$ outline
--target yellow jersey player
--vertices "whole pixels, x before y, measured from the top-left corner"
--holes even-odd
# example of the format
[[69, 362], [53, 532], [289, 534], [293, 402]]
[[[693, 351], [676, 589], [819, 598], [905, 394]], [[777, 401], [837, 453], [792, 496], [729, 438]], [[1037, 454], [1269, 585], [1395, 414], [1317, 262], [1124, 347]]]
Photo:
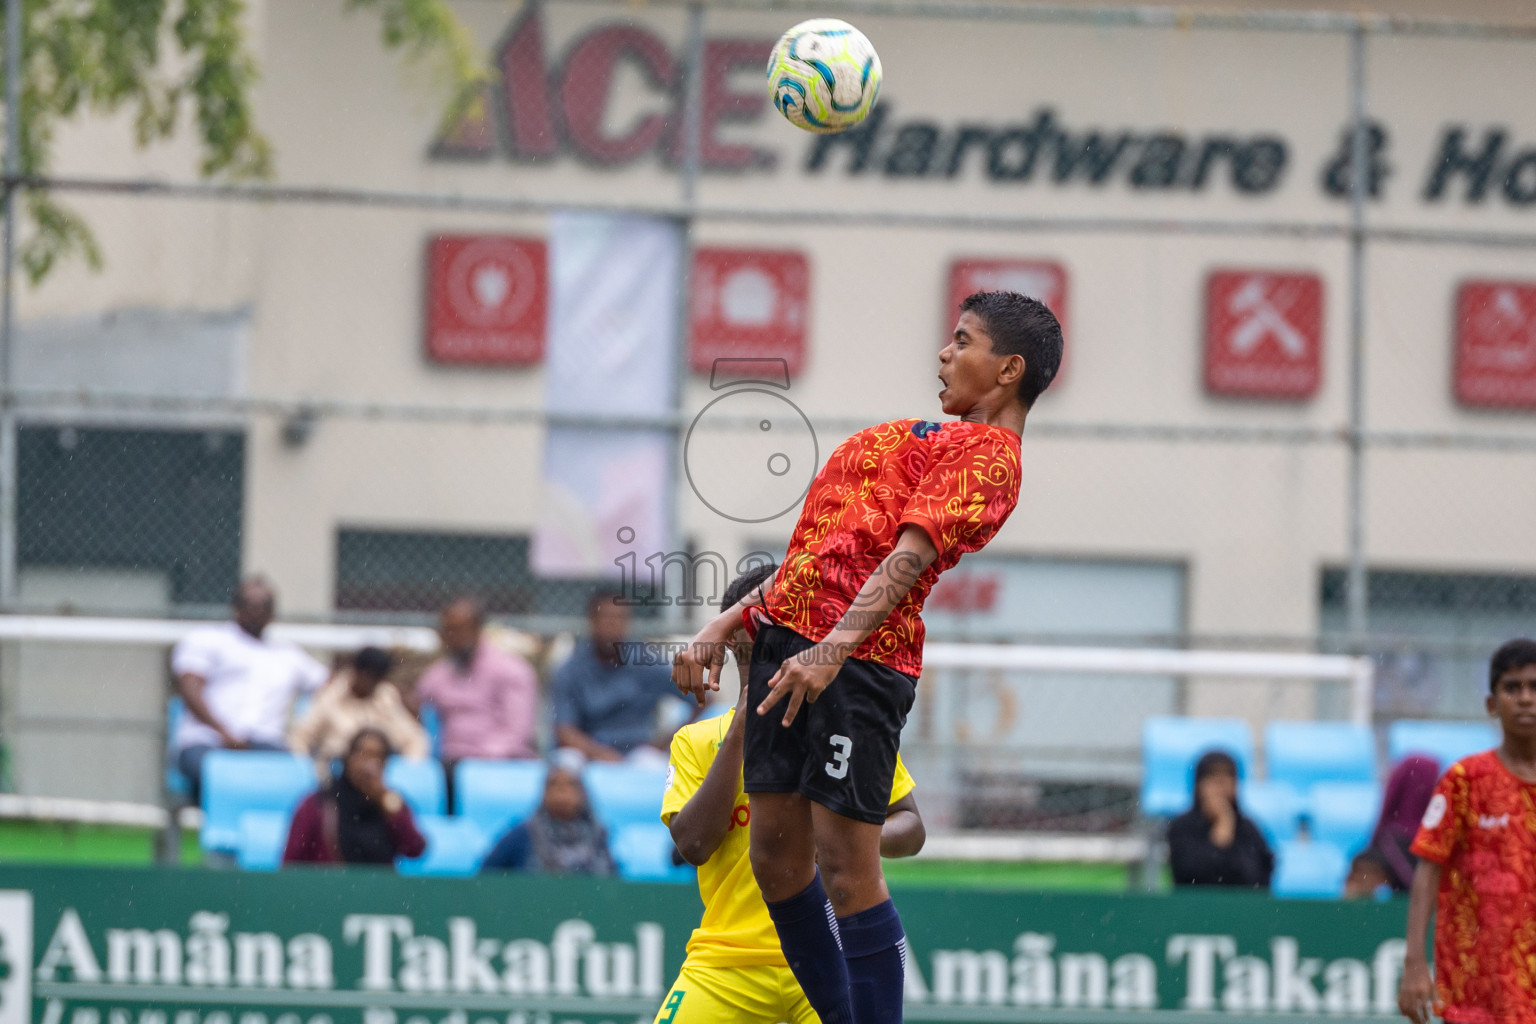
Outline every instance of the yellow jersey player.
[[[742, 775], [745, 723], [744, 705], [751, 643], [743, 629], [732, 640], [741, 678], [741, 696], [733, 712], [685, 726], [672, 739], [668, 783], [660, 812], [683, 858], [699, 868], [699, 888], [705, 907], [701, 923], [688, 940], [686, 961], [656, 1017], [656, 1024], [816, 1024], [819, 1020], [789, 968], [750, 864], [748, 835], [750, 816]], [[888, 857], [911, 856], [921, 850], [926, 834], [912, 794], [914, 783], [898, 756], [888, 815], [881, 832], [881, 855]], [[721, 605], [726, 609], [772, 578], [778, 567], [770, 564], [741, 575], [728, 586]]]

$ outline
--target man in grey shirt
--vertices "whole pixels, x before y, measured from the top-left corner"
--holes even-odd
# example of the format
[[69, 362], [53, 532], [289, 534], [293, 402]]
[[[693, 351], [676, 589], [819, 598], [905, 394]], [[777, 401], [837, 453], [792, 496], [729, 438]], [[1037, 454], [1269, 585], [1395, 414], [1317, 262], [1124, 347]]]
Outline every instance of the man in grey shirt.
[[630, 610], [611, 592], [599, 592], [588, 603], [589, 634], [554, 673], [552, 684], [557, 745], [580, 750], [589, 760], [618, 761], [653, 748], [664, 757], [671, 731], [682, 722], [683, 714], [672, 716], [675, 724], [659, 727], [658, 708], [666, 707], [663, 702], [680, 702], [665, 659], [647, 658], [640, 645], [624, 650], [631, 624]]

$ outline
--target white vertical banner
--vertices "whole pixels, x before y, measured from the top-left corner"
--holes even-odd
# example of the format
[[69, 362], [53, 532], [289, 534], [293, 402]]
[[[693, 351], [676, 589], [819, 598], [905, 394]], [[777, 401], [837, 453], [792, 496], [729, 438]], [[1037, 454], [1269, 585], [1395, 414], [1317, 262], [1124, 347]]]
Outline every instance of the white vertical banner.
[[[552, 215], [549, 246], [550, 296], [546, 375], [546, 409], [555, 414], [603, 416], [657, 416], [672, 413], [678, 368], [676, 337], [683, 240], [679, 225], [669, 220], [636, 216], [565, 212]], [[644, 557], [669, 550], [674, 468], [671, 431], [559, 426], [547, 430], [540, 522], [532, 544], [532, 565], [537, 574], [556, 577], [618, 575], [617, 557], [632, 551]]]
[[0, 963], [5, 967], [0, 972], [0, 1024], [29, 1024], [32, 1016], [31, 978], [33, 967], [33, 940], [34, 910], [32, 893], [24, 890], [0, 890]]

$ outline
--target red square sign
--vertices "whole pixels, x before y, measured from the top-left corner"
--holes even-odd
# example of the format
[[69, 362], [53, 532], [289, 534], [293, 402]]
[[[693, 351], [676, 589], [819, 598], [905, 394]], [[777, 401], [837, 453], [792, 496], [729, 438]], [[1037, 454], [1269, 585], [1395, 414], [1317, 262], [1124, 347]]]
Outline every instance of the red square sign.
[[[1068, 282], [1066, 271], [1060, 264], [1051, 261], [1008, 259], [962, 259], [954, 260], [950, 267], [948, 298], [940, 344], [946, 343], [953, 330], [961, 301], [977, 291], [1009, 290], [1036, 298], [1045, 303], [1056, 316], [1061, 325], [1064, 336], [1068, 334], [1067, 306]], [[1062, 364], [1052, 384], [1052, 391], [1059, 387], [1066, 372], [1068, 347], [1064, 351]]]
[[547, 273], [545, 244], [542, 240], [496, 236], [443, 236], [432, 239], [428, 247], [428, 282], [426, 340], [427, 355], [435, 362], [455, 364], [521, 366], [541, 362], [544, 352], [547, 315]]
[[1320, 387], [1322, 372], [1323, 282], [1314, 274], [1226, 270], [1213, 272], [1207, 282], [1207, 323], [1205, 357], [1205, 381], [1208, 392], [1218, 395], [1299, 400], [1312, 397]]
[[716, 359], [724, 358], [783, 359], [791, 376], [797, 375], [805, 365], [808, 315], [809, 268], [807, 258], [800, 252], [712, 248], [696, 249], [692, 266], [689, 359], [693, 371], [709, 374]]
[[1536, 283], [1489, 281], [1468, 281], [1461, 286], [1457, 300], [1457, 324], [1455, 370], [1455, 391], [1458, 402], [1471, 406], [1528, 409], [1536, 408]]

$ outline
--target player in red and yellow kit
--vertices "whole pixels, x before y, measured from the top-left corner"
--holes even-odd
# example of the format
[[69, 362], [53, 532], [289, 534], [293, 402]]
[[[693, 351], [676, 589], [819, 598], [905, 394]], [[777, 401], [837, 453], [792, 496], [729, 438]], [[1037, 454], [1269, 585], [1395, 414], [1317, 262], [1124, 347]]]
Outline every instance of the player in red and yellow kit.
[[[1432, 1009], [1451, 1024], [1536, 1024], [1536, 641], [1521, 639], [1504, 644], [1491, 658], [1488, 711], [1499, 718], [1504, 736], [1499, 748], [1458, 760], [1439, 781], [1411, 850], [1420, 860], [1412, 880], [1404, 971], [1399, 990], [1399, 1009], [1416, 1024], [1426, 1024]], [[1433, 980], [1424, 954], [1431, 910], [1436, 910]]]
[[1041, 302], [1012, 292], [981, 292], [965, 299], [951, 341], [939, 354], [940, 403], [957, 421], [896, 420], [862, 431], [838, 446], [809, 489], [779, 574], [760, 600], [749, 599], [708, 623], [674, 662], [674, 681], [702, 703], [705, 688], [717, 688], [725, 642], [741, 620], [755, 631], [745, 741], [744, 777], [753, 819], [751, 863], [787, 960], [824, 1024], [900, 1024], [905, 938], [880, 868], [880, 833], [891, 790], [900, 733], [914, 699], [923, 641], [921, 604], [941, 572], [988, 542], [1015, 508], [1020, 488], [1020, 436], [1031, 405], [1055, 377], [1063, 351], [1059, 322]]
[[[686, 961], [656, 1017], [656, 1024], [813, 1024], [819, 1021], [784, 958], [775, 929], [752, 874], [748, 853], [750, 810], [742, 783], [742, 759], [750, 641], [742, 629], [732, 639], [741, 681], [741, 699], [732, 712], [683, 727], [673, 736], [668, 781], [660, 812], [684, 858], [699, 867], [699, 888], [705, 907], [701, 923], [688, 940]], [[889, 812], [882, 829], [881, 854], [887, 857], [911, 856], [920, 850], [926, 836], [912, 793], [915, 784], [898, 759]], [[739, 576], [726, 590], [723, 603], [728, 608], [744, 594], [768, 582], [777, 566], [765, 565]]]

